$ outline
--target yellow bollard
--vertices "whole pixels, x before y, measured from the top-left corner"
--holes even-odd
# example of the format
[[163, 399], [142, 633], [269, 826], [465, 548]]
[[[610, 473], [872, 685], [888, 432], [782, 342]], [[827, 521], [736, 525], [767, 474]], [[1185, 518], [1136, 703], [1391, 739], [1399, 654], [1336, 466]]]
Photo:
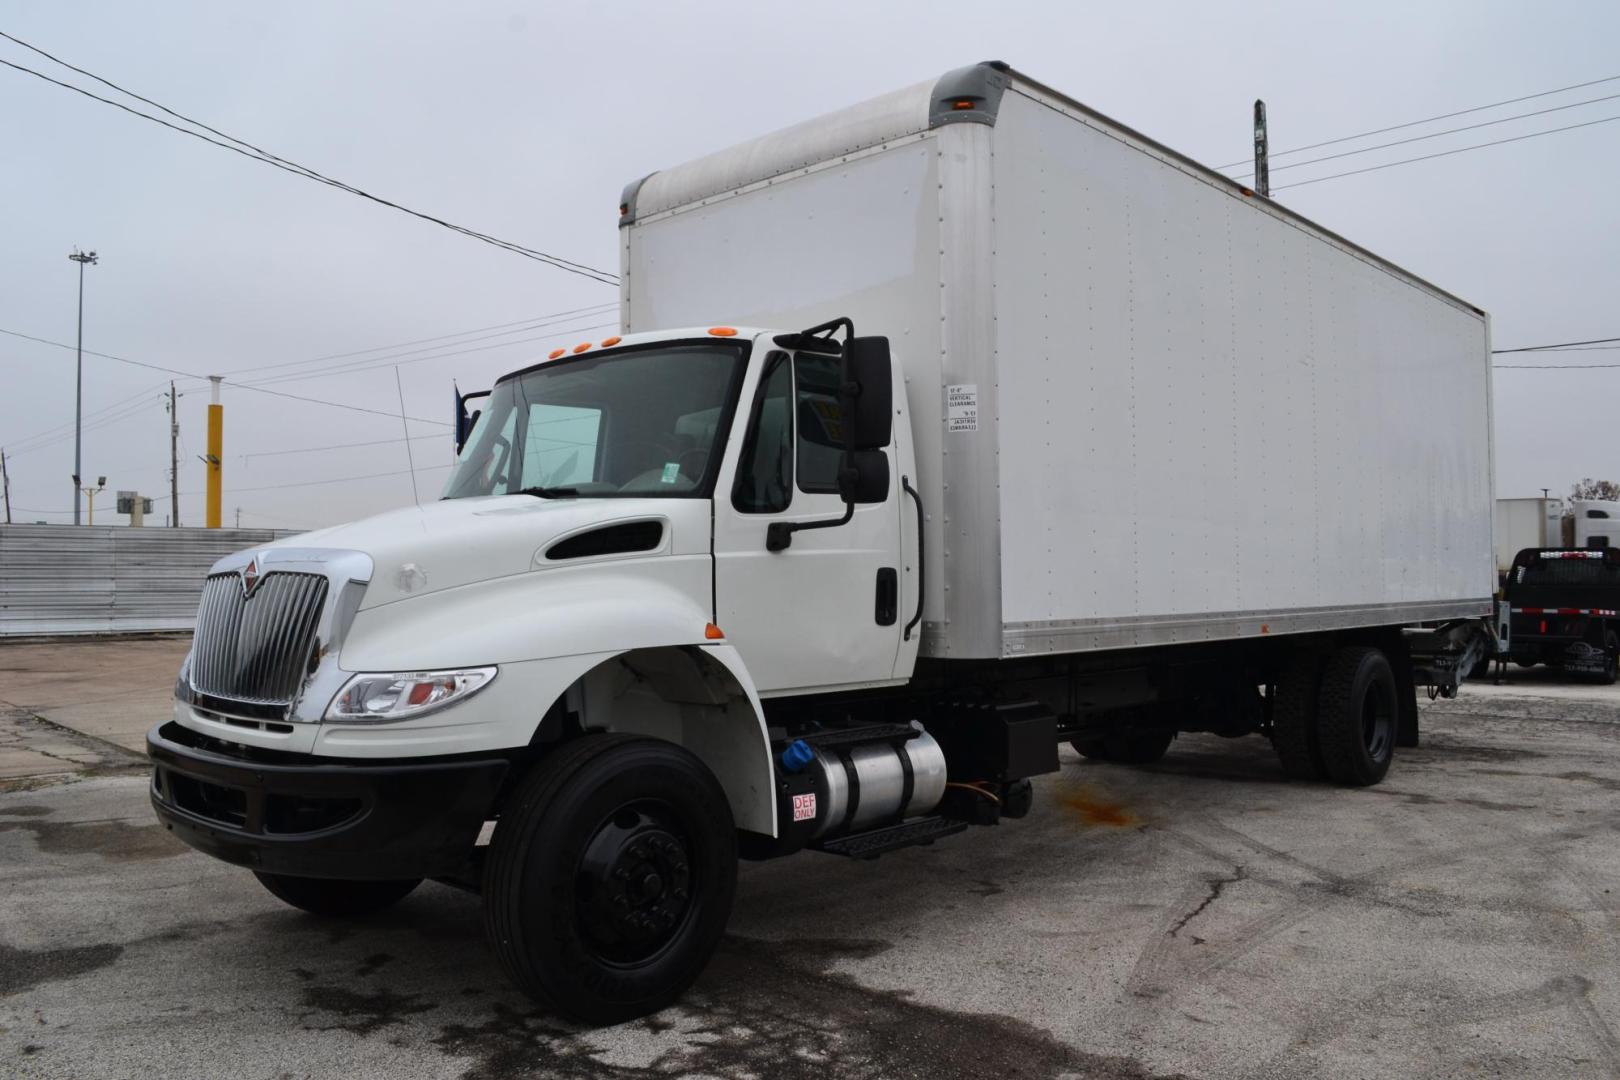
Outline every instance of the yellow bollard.
[[206, 528], [217, 529], [222, 526], [222, 473], [223, 407], [220, 401], [221, 376], [210, 376], [212, 384], [212, 399], [208, 408], [207, 441]]

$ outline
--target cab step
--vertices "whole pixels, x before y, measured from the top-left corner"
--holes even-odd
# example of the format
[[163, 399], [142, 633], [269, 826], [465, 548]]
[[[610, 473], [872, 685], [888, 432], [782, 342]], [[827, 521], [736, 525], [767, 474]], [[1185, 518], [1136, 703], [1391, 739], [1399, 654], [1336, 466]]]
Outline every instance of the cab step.
[[932, 816], [836, 838], [814, 845], [816, 849], [832, 854], [861, 859], [871, 859], [883, 854], [906, 847], [929, 844], [937, 839], [963, 831], [967, 828], [967, 822]]

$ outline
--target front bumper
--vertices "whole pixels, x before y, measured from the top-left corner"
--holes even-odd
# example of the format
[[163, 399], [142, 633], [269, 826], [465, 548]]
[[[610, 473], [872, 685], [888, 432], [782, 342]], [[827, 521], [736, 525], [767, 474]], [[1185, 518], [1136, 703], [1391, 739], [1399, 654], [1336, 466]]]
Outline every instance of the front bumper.
[[256, 870], [289, 875], [361, 880], [449, 876], [464, 872], [512, 763], [505, 757], [451, 758], [420, 762], [356, 762], [330, 758], [295, 759], [291, 756], [238, 749], [169, 722], [154, 727], [147, 735], [147, 752], [154, 765], [151, 799], [159, 820], [182, 840], [208, 855]]

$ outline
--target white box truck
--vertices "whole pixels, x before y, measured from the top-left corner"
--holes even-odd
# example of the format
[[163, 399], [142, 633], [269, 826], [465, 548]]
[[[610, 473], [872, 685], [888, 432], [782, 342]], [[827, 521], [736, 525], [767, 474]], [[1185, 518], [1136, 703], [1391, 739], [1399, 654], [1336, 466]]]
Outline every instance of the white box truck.
[[1563, 546], [1562, 525], [1564, 502], [1560, 497], [1496, 499], [1493, 530], [1495, 555], [1499, 579], [1508, 572], [1518, 552], [1525, 549], [1556, 548]]
[[211, 571], [172, 717], [149, 734], [157, 815], [194, 847], [252, 869], [276, 896], [311, 911], [354, 916], [396, 901], [427, 877], [480, 889], [490, 944], [508, 975], [539, 1000], [585, 1021], [608, 1022], [660, 1008], [697, 976], [725, 928], [737, 860], [818, 851], [866, 858], [1029, 812], [1033, 777], [1057, 769], [1060, 741], [1094, 760], [1148, 763], [1187, 730], [1269, 738], [1288, 777], [1372, 785], [1417, 737], [1416, 684], [1454, 692], [1458, 668], [1479, 659], [1492, 590], [1489, 334], [1485, 313], [1145, 137], [993, 62], [980, 64], [632, 183], [621, 200], [622, 333], [565, 347], [496, 383], [476, 416], [459, 418], [460, 461], [440, 501], [238, 553]]
[[[1620, 547], [1620, 502], [1605, 500], [1578, 500], [1571, 500], [1572, 535], [1570, 541], [1573, 547], [1581, 549], [1601, 549], [1611, 547]], [[1557, 546], [1557, 542], [1545, 546]]]

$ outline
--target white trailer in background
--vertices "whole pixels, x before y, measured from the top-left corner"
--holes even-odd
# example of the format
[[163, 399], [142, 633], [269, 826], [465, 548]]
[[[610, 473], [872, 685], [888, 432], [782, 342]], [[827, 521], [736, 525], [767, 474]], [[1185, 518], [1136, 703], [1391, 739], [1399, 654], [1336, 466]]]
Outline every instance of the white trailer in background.
[[1620, 547], [1620, 502], [1601, 500], [1571, 500], [1570, 505], [1573, 524], [1572, 546], [1583, 549]]
[[1557, 548], [1563, 546], [1562, 529], [1564, 501], [1558, 497], [1496, 499], [1493, 531], [1496, 563], [1498, 576], [1505, 574], [1519, 551], [1531, 548]]
[[218, 857], [252, 867], [275, 895], [309, 910], [350, 914], [391, 904], [424, 877], [451, 878], [482, 890], [491, 947], [519, 986], [568, 1015], [603, 1022], [657, 1010], [695, 978], [726, 927], [739, 855], [765, 859], [803, 849], [867, 858], [1029, 812], [1033, 776], [1057, 770], [1060, 739], [1093, 760], [1151, 762], [1187, 730], [1270, 738], [1288, 777], [1373, 785], [1417, 735], [1416, 684], [1454, 693], [1458, 669], [1479, 657], [1493, 584], [1489, 333], [1485, 313], [1267, 199], [1000, 64], [980, 64], [642, 179], [621, 200], [623, 333], [562, 348], [495, 384], [476, 423], [457, 423], [462, 456], [441, 501], [241, 553], [214, 567], [171, 721], [150, 733], [156, 811], [178, 836]]

